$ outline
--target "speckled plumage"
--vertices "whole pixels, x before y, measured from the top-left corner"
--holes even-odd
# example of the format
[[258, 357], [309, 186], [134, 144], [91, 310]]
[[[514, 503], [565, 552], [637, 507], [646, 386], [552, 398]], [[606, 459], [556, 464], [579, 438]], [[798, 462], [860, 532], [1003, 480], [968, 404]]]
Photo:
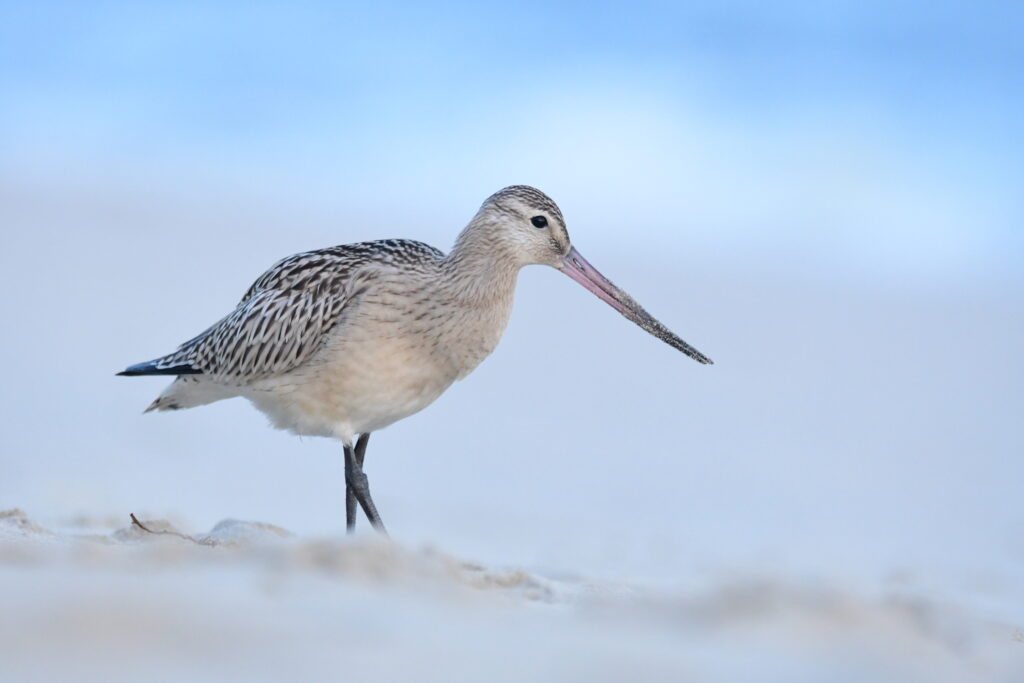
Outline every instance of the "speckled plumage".
[[[457, 239], [449, 255], [417, 241], [394, 239], [346, 245], [297, 254], [279, 261], [254, 282], [231, 313], [168, 355], [130, 367], [120, 374], [177, 376], [147, 410], [178, 410], [237, 396], [245, 397], [269, 417], [274, 426], [299, 434], [341, 438], [346, 448], [346, 482], [376, 527], [383, 530], [361, 468], [366, 436], [429, 405], [456, 380], [469, 374], [496, 347], [509, 319], [518, 270], [529, 264], [549, 265], [563, 271], [647, 331], [700, 362], [711, 361], [682, 341], [600, 274], [572, 248], [561, 211], [547, 195], [529, 186], [510, 186], [489, 197]], [[348, 520], [350, 529], [355, 520], [350, 497]], [[353, 448], [355, 435], [362, 435], [359, 446]]]
[[503, 200], [533, 201], [533, 210], [545, 209], [561, 220], [561, 214], [550, 199], [532, 188], [510, 187], [488, 198], [475, 220], [464, 230], [450, 255], [417, 241], [396, 239], [350, 244], [297, 254], [279, 261], [254, 282], [231, 313], [166, 356], [128, 368], [124, 374], [174, 374], [179, 376], [146, 410], [180, 410], [235, 396], [247, 397], [279, 427], [302, 435], [335, 436], [350, 442], [354, 435], [379, 429], [425, 407], [457, 379], [465, 376], [494, 349], [508, 320], [519, 263], [507, 257], [513, 245], [505, 244], [492, 223], [510, 210]]
[[281, 375], [297, 367], [311, 358], [340, 319], [344, 311], [371, 286], [373, 273], [396, 268], [412, 276], [417, 272], [429, 274], [429, 265], [445, 256], [441, 251], [420, 242], [394, 239], [339, 246], [297, 254], [280, 260], [253, 283], [232, 313], [171, 353], [152, 362], [157, 369], [173, 369], [185, 372], [196, 371], [213, 379], [235, 384], [245, 384], [260, 379]]

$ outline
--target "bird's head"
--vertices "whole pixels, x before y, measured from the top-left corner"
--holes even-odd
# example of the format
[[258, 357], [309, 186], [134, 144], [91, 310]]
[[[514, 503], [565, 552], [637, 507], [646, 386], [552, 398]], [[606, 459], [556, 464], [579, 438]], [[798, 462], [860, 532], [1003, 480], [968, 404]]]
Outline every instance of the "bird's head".
[[560, 208], [544, 193], [530, 186], [518, 185], [507, 187], [492, 195], [484, 202], [474, 220], [487, 231], [496, 248], [500, 249], [520, 266], [535, 264], [549, 265], [556, 268], [571, 248], [570, 240]]
[[587, 262], [571, 244], [562, 212], [552, 199], [538, 189], [523, 185], [515, 185], [503, 189], [488, 198], [465, 231], [464, 236], [475, 234], [489, 251], [500, 252], [502, 258], [510, 260], [518, 267], [533, 264], [549, 265], [566, 274], [646, 331], [701, 363], [709, 365], [712, 361], [677, 336], [647, 312], [629, 295], [617, 287]]

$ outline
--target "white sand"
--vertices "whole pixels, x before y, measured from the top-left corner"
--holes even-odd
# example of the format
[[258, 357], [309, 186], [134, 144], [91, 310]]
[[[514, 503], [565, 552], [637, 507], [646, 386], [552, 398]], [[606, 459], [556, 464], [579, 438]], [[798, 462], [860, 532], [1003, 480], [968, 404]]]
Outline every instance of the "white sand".
[[300, 539], [270, 524], [226, 520], [206, 534], [186, 535], [162, 520], [141, 520], [152, 534], [132, 524], [110, 531], [110, 521], [79, 519], [65, 532], [44, 528], [17, 509], [0, 514], [0, 680], [111, 680], [582, 681], [1024, 681], [1024, 637], [1010, 624], [993, 623], [946, 602], [892, 589], [871, 594], [835, 585], [809, 584], [774, 576], [754, 576], [671, 592], [636, 586], [544, 577], [515, 569], [493, 569], [462, 561], [432, 549], [411, 549], [377, 538]]

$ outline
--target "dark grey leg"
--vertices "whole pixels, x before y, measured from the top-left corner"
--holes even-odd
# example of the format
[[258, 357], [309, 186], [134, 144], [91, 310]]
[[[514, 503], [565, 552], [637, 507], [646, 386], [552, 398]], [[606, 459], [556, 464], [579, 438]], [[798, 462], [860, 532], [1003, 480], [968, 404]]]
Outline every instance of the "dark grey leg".
[[[351, 486], [346, 483], [346, 526], [349, 533], [353, 532], [355, 528], [357, 511], [356, 507], [357, 501]], [[355, 445], [355, 454], [356, 462], [361, 470], [364, 462], [366, 449], [370, 433], [365, 433], [360, 435]]]
[[368, 484], [368, 480], [357, 460], [355, 449], [350, 444], [344, 444], [345, 458], [345, 468], [346, 484], [363, 509], [372, 526], [379, 532], [386, 535], [386, 531], [371, 497]]

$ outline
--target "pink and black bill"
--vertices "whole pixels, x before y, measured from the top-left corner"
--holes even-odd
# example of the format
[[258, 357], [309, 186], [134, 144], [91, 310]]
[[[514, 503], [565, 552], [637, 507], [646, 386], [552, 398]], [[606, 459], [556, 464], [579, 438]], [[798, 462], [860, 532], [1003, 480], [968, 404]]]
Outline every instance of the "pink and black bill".
[[649, 333], [702, 364], [713, 364], [712, 360], [681, 339], [646, 311], [631, 297], [608, 280], [581, 256], [574, 247], [564, 258], [560, 270], [576, 281], [627, 318]]

